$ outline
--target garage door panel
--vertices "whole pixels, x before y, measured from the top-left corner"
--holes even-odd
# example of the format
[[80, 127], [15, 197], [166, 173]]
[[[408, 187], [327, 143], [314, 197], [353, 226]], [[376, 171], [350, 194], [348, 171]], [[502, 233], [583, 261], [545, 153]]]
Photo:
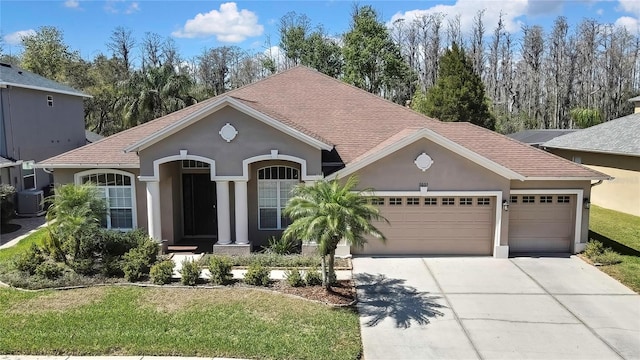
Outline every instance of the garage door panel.
[[[437, 205], [424, 205], [421, 198], [420, 205], [407, 205], [405, 201], [402, 205], [383, 205], [379, 207], [381, 213], [390, 222], [373, 222], [388, 239], [385, 245], [377, 239], [370, 239], [363, 249], [352, 249], [354, 254], [387, 255], [491, 255], [493, 251], [493, 237], [495, 205], [495, 199], [491, 200], [491, 205], [478, 205], [475, 197], [472, 205], [459, 205], [459, 199], [456, 198], [456, 205], [443, 205], [439, 197]], [[384, 203], [389, 204], [388, 198]]]
[[[516, 203], [512, 202], [509, 208], [509, 248], [511, 253], [540, 252], [569, 252], [574, 229], [575, 195], [571, 195], [569, 203], [558, 203], [558, 195], [534, 195], [533, 203], [522, 203], [522, 197], [518, 197]], [[541, 196], [550, 197], [553, 202], [540, 202]]]

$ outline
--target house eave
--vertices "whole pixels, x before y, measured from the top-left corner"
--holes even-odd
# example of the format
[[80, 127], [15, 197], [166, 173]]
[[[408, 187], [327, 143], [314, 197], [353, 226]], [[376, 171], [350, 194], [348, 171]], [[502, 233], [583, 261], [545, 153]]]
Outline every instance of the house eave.
[[113, 163], [107, 164], [85, 163], [80, 163], [54, 164], [38, 163], [33, 166], [36, 168], [46, 168], [50, 169], [63, 168], [75, 168], [73, 169], [82, 168], [117, 168], [138, 169], [140, 165], [131, 164], [127, 164]]
[[640, 153], [636, 154], [632, 153], [618, 152], [614, 151], [600, 150], [591, 149], [577, 148], [556, 146], [541, 145], [545, 149], [552, 149], [565, 150], [581, 152], [594, 153], [612, 155], [627, 156], [636, 157], [640, 157]]
[[230, 106], [237, 110], [261, 121], [317, 149], [330, 151], [334, 147], [299, 131], [274, 119], [269, 116], [254, 109], [228, 96], [225, 96], [200, 110], [195, 112], [157, 132], [154, 133], [130, 145], [124, 149], [125, 153], [142, 150], [150, 146], [183, 129], [209, 115], [212, 114], [226, 106]]
[[458, 154], [489, 170], [494, 172], [510, 180], [517, 180], [524, 181], [526, 177], [478, 154], [431, 130], [425, 128], [398, 141], [355, 162], [348, 164], [342, 169], [331, 175], [334, 177], [341, 178], [349, 175], [395, 152], [420, 139], [425, 138]]
[[55, 93], [68, 95], [80, 97], [85, 98], [93, 98], [93, 96], [87, 94], [56, 89], [21, 84], [16, 83], [4, 82], [0, 82], [0, 86], [9, 86], [34, 90], [37, 90], [45, 92]]

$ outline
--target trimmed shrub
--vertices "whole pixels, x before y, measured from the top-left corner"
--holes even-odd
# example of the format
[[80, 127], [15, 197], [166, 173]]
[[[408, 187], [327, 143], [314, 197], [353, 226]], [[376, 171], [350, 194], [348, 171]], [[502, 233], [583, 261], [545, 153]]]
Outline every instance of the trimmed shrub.
[[602, 253], [595, 256], [591, 259], [595, 263], [599, 263], [603, 265], [612, 265], [617, 264], [622, 262], [622, 256], [616, 252], [609, 248], [606, 248]]
[[160, 262], [159, 262], [152, 266], [150, 270], [150, 278], [151, 282], [158, 285], [169, 284], [171, 281], [175, 264], [172, 260], [165, 260]]
[[58, 278], [62, 275], [64, 271], [64, 267], [60, 264], [50, 260], [47, 260], [38, 265], [35, 271], [36, 275], [50, 280], [54, 280]]
[[69, 263], [70, 268], [76, 273], [82, 275], [90, 275], [94, 273], [95, 273], [94, 260], [92, 259], [79, 259], [73, 261]]
[[288, 269], [284, 274], [286, 280], [289, 285], [293, 287], [300, 287], [305, 286], [305, 282], [298, 268]]
[[259, 264], [253, 264], [249, 266], [249, 267], [244, 277], [244, 281], [246, 284], [258, 286], [268, 286], [270, 281], [270, 270], [267, 268]]
[[211, 257], [209, 263], [209, 270], [211, 274], [210, 281], [212, 284], [219, 285], [224, 285], [230, 283], [233, 277], [231, 271], [232, 267], [232, 263], [231, 259], [227, 256], [219, 256], [215, 255]]
[[107, 256], [102, 258], [102, 259], [99, 271], [100, 271], [100, 274], [106, 277], [124, 277], [123, 265], [123, 261], [121, 257], [113, 256]]
[[588, 258], [592, 260], [596, 256], [602, 254], [604, 250], [604, 248], [603, 244], [599, 241], [594, 240], [590, 240], [586, 245], [584, 252], [584, 255]]
[[283, 237], [277, 238], [273, 236], [268, 240], [269, 245], [264, 252], [281, 255], [286, 255], [298, 253], [298, 251], [301, 242], [288, 238]]
[[16, 256], [14, 260], [14, 265], [16, 269], [20, 271], [25, 272], [31, 275], [34, 275], [38, 266], [43, 263], [46, 259], [41, 250], [36, 244], [32, 244], [30, 248], [24, 252]]
[[15, 208], [14, 202], [16, 191], [15, 187], [7, 184], [0, 184], [0, 224], [4, 225], [8, 223], [14, 216]]
[[308, 286], [313, 286], [322, 285], [322, 276], [320, 271], [316, 268], [310, 268], [306, 271], [305, 276], [305, 281]]
[[197, 261], [194, 261], [186, 259], [182, 263], [182, 267], [180, 271], [181, 277], [181, 283], [184, 285], [192, 286], [196, 285], [200, 276], [200, 267]]
[[147, 239], [141, 241], [136, 248], [132, 249], [123, 256], [122, 270], [123, 270], [126, 281], [137, 281], [148, 275], [151, 267], [156, 261], [159, 247], [154, 241], [147, 237]]

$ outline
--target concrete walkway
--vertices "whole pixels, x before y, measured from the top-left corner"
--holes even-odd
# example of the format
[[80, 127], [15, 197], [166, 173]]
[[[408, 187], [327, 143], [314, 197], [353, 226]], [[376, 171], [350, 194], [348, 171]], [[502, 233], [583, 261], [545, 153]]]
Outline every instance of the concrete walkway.
[[19, 241], [46, 224], [46, 220], [44, 216], [38, 217], [26, 217], [22, 218], [18, 217], [11, 220], [9, 223], [19, 225], [20, 229], [10, 233], [4, 234], [0, 234], [0, 249], [10, 247], [18, 243]]
[[592, 266], [575, 257], [559, 258], [520, 258], [508, 259], [476, 258], [353, 258], [354, 276], [357, 286], [364, 358], [368, 360], [385, 359], [640, 359], [640, 296]]

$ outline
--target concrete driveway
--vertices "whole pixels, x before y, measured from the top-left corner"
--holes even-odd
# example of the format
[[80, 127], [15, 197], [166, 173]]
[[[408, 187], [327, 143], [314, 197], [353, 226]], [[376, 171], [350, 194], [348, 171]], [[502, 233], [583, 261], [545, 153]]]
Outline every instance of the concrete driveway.
[[357, 287], [364, 354], [365, 359], [640, 359], [640, 296], [590, 265], [575, 257], [518, 258], [508, 259], [478, 258], [380, 258], [362, 257], [353, 259], [353, 269]]

